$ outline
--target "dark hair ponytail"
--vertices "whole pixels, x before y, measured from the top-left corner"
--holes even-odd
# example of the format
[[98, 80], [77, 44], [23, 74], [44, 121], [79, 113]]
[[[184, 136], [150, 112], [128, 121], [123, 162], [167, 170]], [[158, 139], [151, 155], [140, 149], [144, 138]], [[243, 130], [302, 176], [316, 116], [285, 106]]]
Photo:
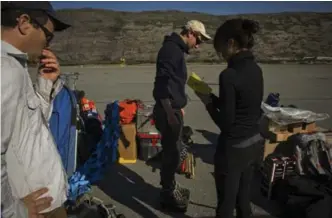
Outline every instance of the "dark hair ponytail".
[[252, 20], [246, 19], [245, 18], [242, 22], [242, 26], [243, 30], [249, 34], [254, 34], [258, 32], [259, 30], [259, 26], [258, 22]]
[[251, 49], [254, 45], [254, 39], [253, 35], [259, 31], [259, 26], [258, 22], [252, 20], [246, 19], [242, 19], [238, 18], [236, 19], [232, 19], [228, 20], [221, 25], [217, 30], [214, 39], [214, 47], [216, 51], [220, 51], [221, 49], [222, 44], [224, 44], [228, 42], [228, 40], [232, 39], [236, 41], [237, 45], [240, 49], [243, 48]]

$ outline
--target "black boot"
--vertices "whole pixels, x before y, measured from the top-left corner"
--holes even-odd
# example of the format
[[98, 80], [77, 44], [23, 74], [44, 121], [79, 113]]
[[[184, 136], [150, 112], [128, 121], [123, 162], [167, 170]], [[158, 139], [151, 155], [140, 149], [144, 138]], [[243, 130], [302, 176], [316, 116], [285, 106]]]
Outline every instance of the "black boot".
[[161, 192], [161, 208], [177, 212], [186, 212], [188, 205], [189, 201], [190, 191], [187, 189], [183, 188], [178, 185], [176, 185], [174, 189], [163, 189]]

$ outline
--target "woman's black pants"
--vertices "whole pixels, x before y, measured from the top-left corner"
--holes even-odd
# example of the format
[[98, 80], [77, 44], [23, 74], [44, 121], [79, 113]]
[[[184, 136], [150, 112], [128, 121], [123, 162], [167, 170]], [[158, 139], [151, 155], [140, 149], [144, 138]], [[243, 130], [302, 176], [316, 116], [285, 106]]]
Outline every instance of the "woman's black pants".
[[215, 180], [218, 200], [216, 212], [216, 218], [229, 218], [233, 217], [234, 208], [236, 208], [236, 218], [246, 218], [250, 217], [252, 213], [251, 210], [250, 189], [252, 177], [254, 170], [254, 166], [260, 156], [261, 150], [263, 144], [262, 140], [244, 148], [235, 148], [227, 144], [227, 139], [223, 140], [220, 140], [214, 157]]

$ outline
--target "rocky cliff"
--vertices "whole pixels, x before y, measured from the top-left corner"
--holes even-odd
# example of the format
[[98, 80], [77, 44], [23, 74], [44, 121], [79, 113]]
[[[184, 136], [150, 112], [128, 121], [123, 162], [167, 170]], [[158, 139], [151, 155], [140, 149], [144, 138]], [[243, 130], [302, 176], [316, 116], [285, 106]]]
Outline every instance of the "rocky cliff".
[[[156, 11], [133, 13], [135, 12], [119, 12], [107, 10], [85, 9], [78, 10], [59, 10], [60, 15], [72, 23], [73, 27], [61, 33], [56, 34], [52, 47], [58, 56], [62, 64], [108, 64], [119, 63], [121, 58], [125, 58], [127, 64], [144, 63], [151, 63], [155, 61], [157, 52], [161, 45], [164, 35], [180, 29], [188, 20], [195, 19], [201, 20], [206, 25], [207, 31], [213, 36], [216, 29], [226, 19], [237, 17], [253, 19], [259, 22], [262, 30], [255, 36], [256, 44], [254, 51], [257, 57], [261, 62], [286, 61], [296, 61], [305, 59], [306, 62], [317, 61], [317, 57], [332, 57], [332, 13], [291, 13], [220, 16], [198, 13], [191, 13], [176, 11]], [[217, 62], [218, 58], [215, 53], [211, 41], [189, 56], [188, 61], [193, 62]]]

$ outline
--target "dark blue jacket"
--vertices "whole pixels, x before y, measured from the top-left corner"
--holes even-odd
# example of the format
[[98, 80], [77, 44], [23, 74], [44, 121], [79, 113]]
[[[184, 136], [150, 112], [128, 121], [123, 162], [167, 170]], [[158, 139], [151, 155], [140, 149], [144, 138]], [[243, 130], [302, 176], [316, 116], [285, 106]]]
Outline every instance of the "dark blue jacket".
[[157, 61], [156, 66], [156, 75], [155, 79], [153, 92], [153, 96], [157, 104], [161, 102], [159, 100], [168, 98], [170, 100], [171, 104], [174, 109], [180, 109], [185, 107], [187, 103], [187, 99], [185, 91], [185, 86], [187, 78], [187, 69], [185, 60], [184, 53], [188, 53], [188, 47], [180, 36], [176, 33], [172, 33], [171, 35], [165, 37], [163, 44], [161, 48], [158, 53]]

